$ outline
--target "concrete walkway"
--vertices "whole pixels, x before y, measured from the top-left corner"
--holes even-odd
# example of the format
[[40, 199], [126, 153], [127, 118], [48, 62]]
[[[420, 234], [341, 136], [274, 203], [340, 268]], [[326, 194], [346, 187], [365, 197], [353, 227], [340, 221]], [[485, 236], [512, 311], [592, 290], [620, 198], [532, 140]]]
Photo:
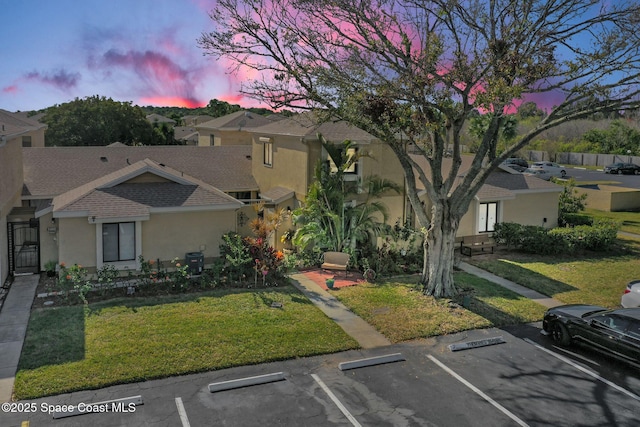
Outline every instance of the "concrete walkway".
[[491, 273], [469, 264], [461, 262], [459, 266], [460, 269], [468, 273], [495, 283], [532, 300], [539, 303], [548, 308], [552, 308], [564, 304], [559, 301], [513, 282], [495, 275]]
[[0, 311], [0, 402], [7, 402], [11, 400], [15, 376], [30, 316], [31, 307], [34, 299], [39, 279], [39, 275], [16, 276]]
[[289, 275], [292, 280], [293, 284], [314, 304], [341, 327], [344, 331], [358, 341], [359, 345], [363, 348], [373, 348], [392, 344], [389, 340], [361, 318], [356, 315], [341, 303], [333, 296], [307, 277], [302, 273], [297, 273]]

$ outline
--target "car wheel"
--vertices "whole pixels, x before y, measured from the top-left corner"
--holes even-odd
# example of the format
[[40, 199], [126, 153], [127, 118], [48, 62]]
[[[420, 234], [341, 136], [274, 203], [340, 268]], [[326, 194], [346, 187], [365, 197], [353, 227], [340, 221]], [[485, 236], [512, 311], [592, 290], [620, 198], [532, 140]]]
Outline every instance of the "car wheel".
[[620, 174], [620, 170], [616, 170], [615, 173], [616, 174]]
[[565, 170], [561, 170], [561, 177], [564, 178], [566, 177], [566, 172]]
[[558, 321], [555, 321], [551, 326], [551, 337], [553, 341], [562, 346], [568, 346], [571, 341], [571, 337], [565, 325]]

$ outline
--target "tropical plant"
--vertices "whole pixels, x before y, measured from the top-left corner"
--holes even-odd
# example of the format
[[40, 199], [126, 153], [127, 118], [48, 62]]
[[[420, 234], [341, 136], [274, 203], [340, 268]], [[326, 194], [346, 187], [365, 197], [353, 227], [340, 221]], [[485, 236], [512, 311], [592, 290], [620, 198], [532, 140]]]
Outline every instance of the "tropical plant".
[[312, 245], [324, 250], [341, 251], [348, 249], [353, 252], [359, 244], [368, 244], [385, 229], [388, 215], [386, 206], [379, 199], [386, 191], [400, 192], [399, 186], [391, 181], [375, 176], [368, 176], [360, 182], [350, 182], [345, 180], [345, 174], [360, 158], [368, 156], [360, 151], [354, 152], [349, 150], [353, 147], [353, 142], [348, 140], [339, 145], [330, 144], [324, 137], [320, 136], [321, 141], [331, 162], [318, 162], [314, 172], [315, 178], [308, 191], [304, 205], [293, 212], [293, 222], [299, 226], [293, 239], [295, 245], [305, 249]]

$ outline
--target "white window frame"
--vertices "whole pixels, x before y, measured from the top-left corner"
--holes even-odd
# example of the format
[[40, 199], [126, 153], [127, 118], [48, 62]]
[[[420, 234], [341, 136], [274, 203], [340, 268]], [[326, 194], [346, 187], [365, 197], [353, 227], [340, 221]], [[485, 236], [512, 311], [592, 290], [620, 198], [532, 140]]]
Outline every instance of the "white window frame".
[[135, 259], [130, 260], [107, 262], [104, 261], [103, 247], [103, 222], [99, 222], [95, 223], [96, 231], [96, 267], [99, 269], [106, 265], [112, 265], [119, 270], [139, 270], [140, 266], [138, 260], [142, 253], [142, 221], [123, 221], [114, 221], [104, 222], [105, 224], [120, 223], [134, 223], [135, 243]]

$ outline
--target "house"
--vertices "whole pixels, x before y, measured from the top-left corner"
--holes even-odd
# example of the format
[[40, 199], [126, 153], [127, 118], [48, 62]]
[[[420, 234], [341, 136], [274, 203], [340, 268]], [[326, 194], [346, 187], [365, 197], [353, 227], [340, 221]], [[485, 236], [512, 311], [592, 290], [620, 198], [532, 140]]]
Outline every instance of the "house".
[[183, 145], [191, 145], [193, 146], [198, 145], [199, 136], [197, 130], [193, 127], [179, 126], [174, 128], [174, 139]]
[[254, 128], [277, 121], [281, 116], [275, 115], [267, 117], [244, 110], [236, 112], [201, 123], [194, 125], [199, 135], [198, 144], [200, 146], [239, 145], [251, 145], [251, 135], [249, 131]]
[[[502, 222], [514, 222], [525, 225], [534, 225], [550, 228], [558, 226], [558, 198], [563, 186], [534, 177], [500, 169], [496, 169], [487, 179], [472, 201], [467, 212], [461, 220], [457, 231], [458, 236], [474, 235], [493, 231], [495, 223]], [[473, 156], [463, 154], [458, 179], [462, 179], [470, 167]], [[413, 160], [428, 172], [428, 165], [425, 159], [419, 156], [413, 156]], [[416, 180], [418, 191], [422, 190], [421, 198], [428, 208], [430, 203], [420, 182]], [[443, 161], [443, 173], [447, 174], [451, 167], [451, 159], [446, 157]]]
[[[309, 186], [314, 178], [314, 170], [319, 162], [328, 161], [328, 155], [321, 142], [319, 134], [330, 143], [342, 145], [345, 140], [353, 141], [353, 154], [360, 151], [364, 154], [345, 175], [345, 179], [359, 186], [363, 178], [376, 175], [402, 185], [403, 181], [403, 172], [400, 164], [390, 147], [368, 133], [343, 121], [329, 121], [318, 125], [314, 113], [305, 113], [250, 129], [253, 136], [252, 153], [252, 173], [260, 189], [259, 197], [268, 201], [270, 209], [294, 209], [304, 200]], [[387, 206], [391, 223], [398, 219], [402, 220], [405, 215], [404, 195], [394, 193], [384, 194], [381, 200]], [[359, 199], [365, 198], [365, 193], [355, 197]], [[286, 231], [287, 227], [281, 227], [280, 233]], [[275, 241], [279, 242], [279, 236], [275, 235]]]
[[45, 147], [45, 140], [44, 136], [47, 126], [39, 122], [34, 118], [27, 117], [24, 113], [12, 113], [8, 111], [0, 109], [0, 136], [4, 136], [8, 140], [9, 138], [13, 139], [18, 138], [23, 147]]
[[161, 115], [159, 114], [153, 113], [146, 116], [147, 121], [151, 123], [153, 125], [159, 125], [164, 124], [168, 125], [172, 127], [176, 124], [176, 121], [174, 120]]
[[[48, 260], [70, 264], [77, 263], [93, 271], [108, 263], [122, 270], [138, 269], [140, 257], [167, 262], [177, 257], [181, 259], [189, 252], [202, 252], [207, 264], [219, 256], [219, 244], [224, 233], [237, 230], [237, 217], [250, 215], [250, 208], [239, 197], [257, 197], [258, 187], [250, 173], [251, 165], [250, 146], [215, 147], [151, 146], [144, 147], [109, 146], [105, 147], [65, 147], [27, 148], [23, 150], [24, 182], [20, 220], [37, 224], [38, 234], [31, 242], [40, 254], [38, 265], [23, 265], [24, 271], [40, 271]], [[9, 268], [16, 272], [16, 257], [9, 256]]]
[[9, 273], [9, 240], [20, 246], [28, 240], [32, 230], [28, 222], [24, 224], [15, 224], [12, 228], [8, 228], [8, 220], [12, 211], [20, 209], [22, 205], [21, 196], [23, 181], [22, 147], [28, 147], [33, 146], [44, 147], [44, 134], [46, 126], [21, 114], [13, 113], [0, 109], [0, 283], [4, 282]]
[[[232, 230], [248, 236], [251, 219], [276, 211], [283, 213], [283, 222], [270, 243], [281, 248], [280, 235], [292, 227], [289, 213], [303, 203], [318, 163], [330, 161], [320, 136], [330, 143], [342, 145], [345, 140], [352, 141], [351, 154], [362, 154], [345, 175], [345, 180], [358, 191], [364, 177], [376, 175], [401, 185], [405, 182], [402, 167], [389, 146], [366, 132], [343, 121], [328, 121], [318, 124], [313, 112], [273, 121], [251, 118], [243, 113], [229, 115], [209, 127], [216, 130], [221, 144], [202, 146], [152, 146], [140, 147], [115, 144], [105, 147], [21, 147], [21, 133], [5, 133], [0, 148], [0, 205], [2, 274], [42, 270], [47, 260], [80, 264], [92, 271], [110, 263], [122, 270], [139, 269], [139, 257], [167, 262], [191, 252], [202, 252], [207, 264], [220, 255], [219, 246], [223, 234]], [[536, 178], [495, 171], [475, 197], [459, 228], [459, 236], [492, 231], [494, 223], [508, 221], [551, 227], [557, 224], [559, 186]], [[388, 208], [390, 223], [416, 220], [405, 195], [388, 192], [381, 200]], [[465, 174], [471, 156], [464, 156], [460, 174]], [[243, 120], [263, 124], [237, 128]], [[8, 235], [13, 226], [22, 233], [18, 238]], [[355, 191], [355, 202], [367, 195], [363, 192]], [[219, 124], [236, 123], [229, 128]], [[423, 191], [423, 202], [428, 204]]]

